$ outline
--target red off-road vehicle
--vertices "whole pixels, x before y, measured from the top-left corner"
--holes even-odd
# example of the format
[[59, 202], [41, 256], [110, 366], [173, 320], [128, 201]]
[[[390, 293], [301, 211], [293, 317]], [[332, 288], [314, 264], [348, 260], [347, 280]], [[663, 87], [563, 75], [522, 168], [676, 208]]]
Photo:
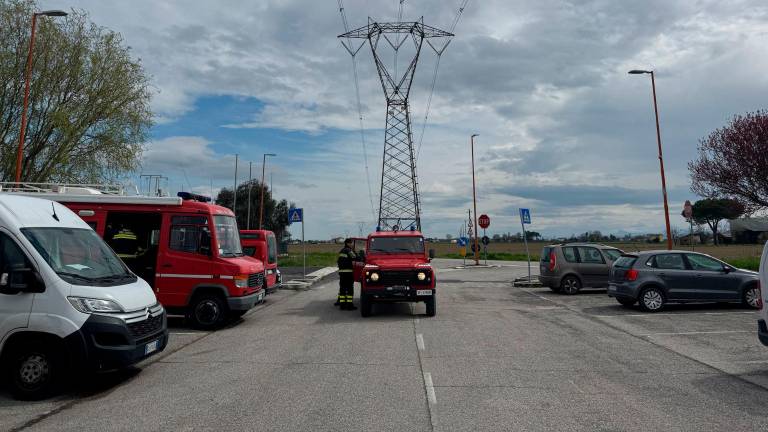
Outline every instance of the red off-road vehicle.
[[[430, 262], [435, 253], [431, 249], [428, 253], [423, 235], [417, 231], [383, 231], [370, 234], [367, 239], [355, 239], [354, 250], [359, 250], [360, 260], [355, 262], [354, 279], [361, 284], [360, 305], [361, 316], [367, 317], [372, 314], [373, 302], [425, 302], [427, 316], [436, 316], [436, 277]], [[363, 242], [365, 242], [365, 251], [361, 251]]]

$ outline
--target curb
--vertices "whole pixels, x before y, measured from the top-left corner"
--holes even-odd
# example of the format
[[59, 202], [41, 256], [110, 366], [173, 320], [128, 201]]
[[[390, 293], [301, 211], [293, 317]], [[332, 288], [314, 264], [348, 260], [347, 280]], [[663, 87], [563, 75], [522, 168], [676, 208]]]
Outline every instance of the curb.
[[530, 288], [543, 287], [543, 285], [540, 281], [536, 280], [530, 280], [526, 277], [521, 277], [523, 278], [518, 278], [512, 281], [512, 287], [525, 287]]
[[330, 275], [335, 273], [339, 270], [335, 267], [326, 267], [309, 274], [304, 278], [293, 279], [282, 283], [281, 289], [286, 290], [305, 291], [311, 289], [311, 287]]

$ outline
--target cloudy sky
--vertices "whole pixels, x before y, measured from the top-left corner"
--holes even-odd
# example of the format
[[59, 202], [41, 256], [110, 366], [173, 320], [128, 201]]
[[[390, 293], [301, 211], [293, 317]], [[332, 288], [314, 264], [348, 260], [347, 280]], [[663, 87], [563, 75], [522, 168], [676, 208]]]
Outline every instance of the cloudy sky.
[[[531, 208], [534, 229], [547, 235], [567, 235], [596, 229], [606, 232], [662, 232], [664, 226], [649, 76], [627, 76], [628, 69], [655, 69], [672, 222], [682, 228], [681, 203], [695, 197], [690, 193], [687, 164], [694, 156], [698, 140], [736, 114], [763, 108], [762, 100], [768, 93], [766, 42], [768, 4], [761, 0], [649, 0], [642, 2], [607, 0], [471, 0], [455, 29], [456, 37], [444, 53], [418, 163], [424, 230], [430, 235], [456, 234], [472, 201], [469, 136], [476, 132], [478, 210], [492, 217], [491, 233], [519, 231], [518, 207]], [[375, 226], [370, 201], [378, 202], [385, 104], [369, 49], [357, 56], [372, 198], [369, 194], [356, 105], [351, 59], [336, 37], [344, 31], [336, 0], [230, 0], [226, 2], [150, 0], [119, 2], [95, 0], [40, 0], [41, 8], [76, 8], [88, 11], [93, 21], [119, 32], [152, 77], [156, 123], [146, 150], [142, 172], [169, 176], [169, 188], [209, 192], [234, 183], [234, 154], [240, 154], [239, 178], [248, 178], [248, 160], [260, 176], [262, 153], [278, 153], [266, 166], [277, 196], [305, 208], [308, 239], [358, 233], [360, 221], [367, 231]], [[426, 24], [448, 29], [454, 21], [460, 0], [405, 0], [403, 21], [424, 18]], [[351, 29], [366, 24], [368, 16], [377, 21], [396, 21], [398, 0], [345, 0], [344, 4]], [[434, 53], [423, 53], [411, 97], [414, 134], [418, 145], [435, 62]]]

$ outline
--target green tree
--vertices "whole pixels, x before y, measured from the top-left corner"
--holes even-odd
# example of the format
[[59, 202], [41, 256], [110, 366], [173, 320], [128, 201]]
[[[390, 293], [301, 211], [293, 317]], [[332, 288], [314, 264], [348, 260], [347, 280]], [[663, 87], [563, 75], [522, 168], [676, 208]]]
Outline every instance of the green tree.
[[719, 224], [723, 219], [735, 219], [743, 215], [745, 211], [745, 207], [738, 201], [732, 199], [722, 198], [706, 199], [696, 201], [693, 205], [693, 219], [698, 224], [707, 224], [712, 231], [715, 244], [719, 244], [718, 234]]
[[[237, 190], [237, 203], [236, 216], [239, 229], [246, 229], [248, 222], [248, 203], [249, 187], [251, 196], [250, 215], [250, 229], [258, 229], [261, 193], [261, 181], [255, 180], [239, 184]], [[296, 205], [283, 199], [279, 201], [273, 199], [271, 190], [265, 186], [264, 193], [264, 221], [263, 228], [274, 232], [280, 241], [287, 232], [286, 229], [288, 225], [288, 210]], [[234, 196], [232, 190], [224, 187], [215, 199], [216, 204], [232, 209]]]
[[[65, 18], [39, 17], [34, 49], [28, 115], [28, 124], [25, 136], [22, 170], [22, 180], [29, 182], [97, 182], [117, 180], [121, 175], [137, 168], [152, 120], [149, 81], [139, 61], [131, 58], [130, 51], [119, 34], [91, 23], [86, 12], [74, 10]], [[24, 91], [24, 74], [29, 45], [31, 16], [39, 8], [34, 0], [0, 0], [0, 117], [0, 179], [7, 181], [14, 179]]]

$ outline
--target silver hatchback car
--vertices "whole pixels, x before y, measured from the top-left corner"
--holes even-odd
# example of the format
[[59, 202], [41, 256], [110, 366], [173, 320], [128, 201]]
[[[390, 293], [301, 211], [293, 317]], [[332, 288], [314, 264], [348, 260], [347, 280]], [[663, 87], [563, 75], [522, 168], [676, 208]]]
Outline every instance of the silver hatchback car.
[[547, 246], [543, 248], [540, 263], [540, 282], [555, 292], [572, 295], [578, 293], [583, 287], [598, 288], [604, 288], [608, 286], [609, 273], [613, 262], [621, 256], [623, 252], [617, 248], [595, 243], [567, 243]]

